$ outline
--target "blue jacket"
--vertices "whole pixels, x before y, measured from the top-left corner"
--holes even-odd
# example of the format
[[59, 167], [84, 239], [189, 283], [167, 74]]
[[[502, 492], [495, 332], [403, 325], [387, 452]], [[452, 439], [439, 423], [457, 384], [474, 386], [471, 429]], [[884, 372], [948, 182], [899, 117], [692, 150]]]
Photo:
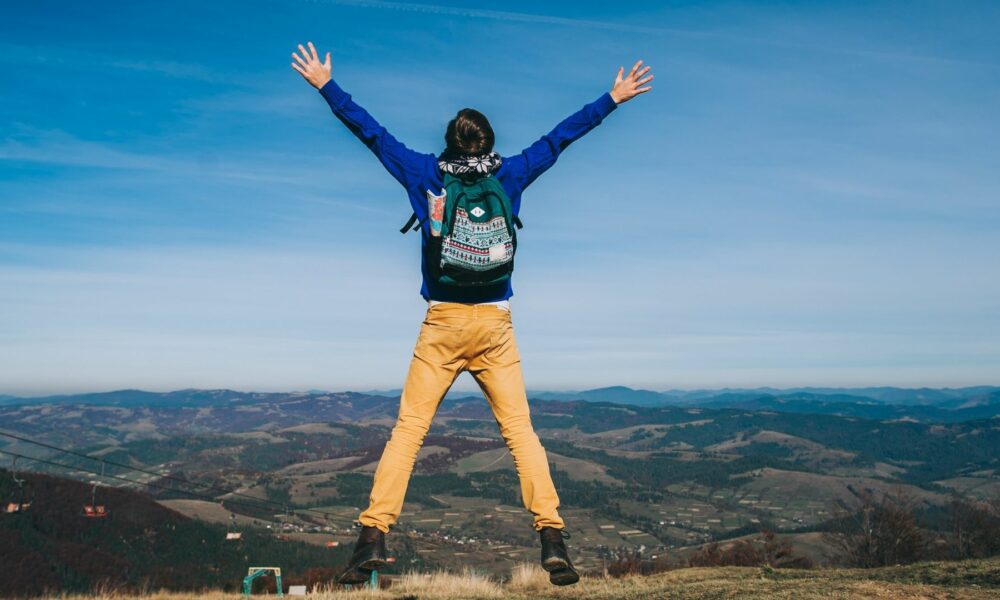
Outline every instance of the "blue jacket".
[[[510, 281], [499, 286], [459, 289], [437, 285], [428, 275], [425, 249], [429, 238], [427, 190], [439, 195], [443, 187], [443, 177], [438, 166], [438, 155], [416, 152], [398, 141], [363, 108], [353, 101], [350, 95], [331, 79], [318, 91], [326, 100], [334, 113], [376, 156], [392, 176], [406, 189], [413, 211], [422, 222], [421, 268], [423, 279], [420, 294], [425, 299], [458, 302], [491, 302], [509, 298], [514, 294]], [[595, 127], [618, 106], [608, 91], [562, 121], [552, 130], [518, 154], [503, 158], [501, 167], [494, 174], [512, 201], [513, 215], [519, 215], [522, 192], [540, 175], [553, 165], [561, 152], [571, 143]]]

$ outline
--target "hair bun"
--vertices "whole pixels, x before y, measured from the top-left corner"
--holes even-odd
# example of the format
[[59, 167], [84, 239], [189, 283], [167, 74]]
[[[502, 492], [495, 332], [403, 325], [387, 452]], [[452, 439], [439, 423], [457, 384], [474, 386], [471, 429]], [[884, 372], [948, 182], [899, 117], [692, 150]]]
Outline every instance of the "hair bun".
[[495, 140], [494, 132], [487, 118], [480, 112], [471, 108], [463, 108], [448, 124], [445, 135], [446, 148], [445, 152], [450, 155], [478, 156], [492, 151]]

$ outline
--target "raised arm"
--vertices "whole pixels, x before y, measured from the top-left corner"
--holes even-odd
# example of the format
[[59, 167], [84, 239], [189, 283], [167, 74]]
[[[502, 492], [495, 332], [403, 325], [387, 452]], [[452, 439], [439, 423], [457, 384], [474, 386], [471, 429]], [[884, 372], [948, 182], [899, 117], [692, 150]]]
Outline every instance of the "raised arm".
[[326, 53], [325, 62], [321, 62], [313, 45], [310, 40], [308, 52], [300, 43], [298, 47], [305, 58], [301, 58], [293, 51], [292, 56], [296, 61], [290, 65], [305, 78], [326, 100], [335, 116], [347, 126], [350, 131], [372, 151], [390, 174], [406, 188], [419, 177], [419, 167], [425, 156], [407, 147], [393, 136], [332, 79], [331, 73], [330, 52]]
[[650, 69], [649, 65], [639, 71], [642, 60], [635, 63], [628, 75], [623, 77], [624, 68], [620, 67], [613, 88], [562, 121], [552, 130], [520, 153], [507, 159], [511, 163], [510, 167], [516, 175], [522, 189], [527, 187], [540, 175], [553, 165], [562, 151], [574, 141], [578, 139], [602, 122], [604, 118], [621, 104], [640, 94], [650, 90], [653, 86], [640, 87], [653, 78], [652, 74], [642, 78]]

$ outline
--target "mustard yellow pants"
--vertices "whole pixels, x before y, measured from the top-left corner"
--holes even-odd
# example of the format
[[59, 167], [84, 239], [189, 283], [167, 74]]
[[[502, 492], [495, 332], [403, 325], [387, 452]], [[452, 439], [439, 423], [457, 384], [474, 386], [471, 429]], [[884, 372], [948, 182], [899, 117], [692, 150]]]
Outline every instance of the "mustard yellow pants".
[[446, 302], [430, 306], [422, 323], [401, 396], [399, 415], [376, 470], [368, 508], [361, 513], [358, 521], [387, 533], [399, 516], [414, 463], [440, 403], [458, 376], [464, 371], [469, 371], [484, 393], [512, 456], [518, 473], [524, 506], [534, 515], [534, 527], [537, 531], [546, 526], [562, 529], [564, 524], [557, 511], [559, 499], [551, 478], [545, 451], [532, 427], [520, 360], [510, 312], [496, 306]]

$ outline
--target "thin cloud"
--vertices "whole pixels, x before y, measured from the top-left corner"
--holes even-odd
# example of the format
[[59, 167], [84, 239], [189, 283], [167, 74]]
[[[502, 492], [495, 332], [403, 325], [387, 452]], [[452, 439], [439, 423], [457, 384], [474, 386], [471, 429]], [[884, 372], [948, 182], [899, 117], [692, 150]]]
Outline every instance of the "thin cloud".
[[425, 4], [381, 1], [377, 0], [309, 0], [313, 2], [359, 7], [423, 13], [518, 22], [524, 22], [573, 26], [578, 26], [633, 33], [641, 33], [657, 35], [670, 34], [704, 37], [714, 35], [708, 33], [679, 29], [641, 26], [583, 19], [561, 17], [515, 12]]
[[323, 169], [328, 169], [329, 159], [306, 156], [283, 156], [283, 164], [275, 164], [274, 160], [244, 161], [229, 159], [221, 159], [211, 165], [206, 165], [194, 159], [180, 159], [168, 156], [119, 149], [112, 145], [84, 140], [59, 130], [38, 130], [32, 142], [24, 142], [10, 137], [0, 142], [0, 161], [17, 161], [129, 171], [150, 171], [168, 174], [172, 177], [212, 177], [263, 183], [296, 184], [318, 181]]
[[143, 60], [133, 60], [123, 59], [117, 56], [78, 48], [63, 47], [52, 45], [33, 45], [0, 43], [0, 62], [21, 65], [28, 63], [63, 70], [69, 69], [79, 72], [104, 71], [109, 68], [127, 71], [146, 72], [180, 79], [245, 86], [247, 82], [243, 77], [220, 72], [202, 64], [181, 62], [151, 58]]
[[889, 51], [835, 47], [795, 42], [780, 39], [738, 35], [722, 32], [701, 31], [677, 28], [648, 26], [602, 21], [507, 11], [378, 0], [307, 0], [311, 2], [357, 7], [484, 19], [578, 27], [657, 36], [678, 36], [703, 39], [718, 39], [792, 49], [799, 49], [889, 60], [927, 62], [974, 65], [997, 68], [996, 64], [934, 56], [919, 55]]

